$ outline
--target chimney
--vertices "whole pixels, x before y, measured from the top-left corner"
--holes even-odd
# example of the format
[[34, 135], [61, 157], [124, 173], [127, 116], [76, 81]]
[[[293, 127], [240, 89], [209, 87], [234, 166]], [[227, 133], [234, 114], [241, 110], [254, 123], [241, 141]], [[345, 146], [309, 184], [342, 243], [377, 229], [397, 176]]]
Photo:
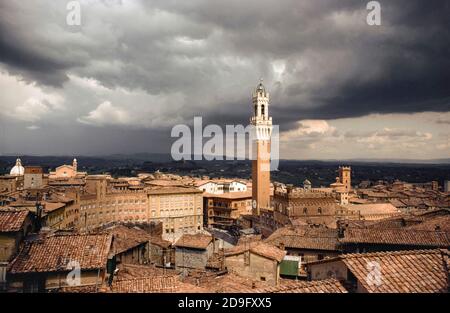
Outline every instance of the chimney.
[[294, 187], [292, 184], [288, 184], [286, 185], [287, 193], [290, 194], [291, 194], [293, 190], [293, 186]]
[[347, 225], [344, 224], [344, 221], [337, 221], [338, 234], [338, 238], [343, 238], [345, 235], [345, 230]]

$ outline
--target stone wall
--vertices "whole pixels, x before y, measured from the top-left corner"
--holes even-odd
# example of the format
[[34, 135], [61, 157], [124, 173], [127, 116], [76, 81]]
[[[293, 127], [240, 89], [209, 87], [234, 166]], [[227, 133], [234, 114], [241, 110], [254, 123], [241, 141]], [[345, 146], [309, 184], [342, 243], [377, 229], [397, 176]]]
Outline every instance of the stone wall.
[[[274, 260], [269, 259], [250, 252], [244, 252], [236, 255], [226, 256], [225, 261], [225, 265], [228, 270], [242, 276], [250, 278], [256, 280], [260, 281], [264, 281], [269, 284], [275, 286], [279, 283], [279, 264]], [[249, 262], [246, 262], [246, 258], [249, 258]], [[248, 253], [248, 256], [244, 255]]]

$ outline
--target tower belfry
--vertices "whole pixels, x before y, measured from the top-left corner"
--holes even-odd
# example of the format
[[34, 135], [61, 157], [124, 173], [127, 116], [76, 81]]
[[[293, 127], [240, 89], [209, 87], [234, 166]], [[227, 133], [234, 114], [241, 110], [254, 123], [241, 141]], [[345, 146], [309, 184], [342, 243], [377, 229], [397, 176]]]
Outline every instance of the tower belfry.
[[253, 115], [250, 120], [251, 124], [254, 128], [253, 138], [253, 146], [252, 151], [253, 155], [252, 164], [252, 201], [253, 215], [260, 215], [260, 209], [269, 209], [270, 205], [270, 158], [271, 146], [272, 124], [272, 117], [269, 116], [269, 94], [262, 83], [262, 78], [252, 95]]

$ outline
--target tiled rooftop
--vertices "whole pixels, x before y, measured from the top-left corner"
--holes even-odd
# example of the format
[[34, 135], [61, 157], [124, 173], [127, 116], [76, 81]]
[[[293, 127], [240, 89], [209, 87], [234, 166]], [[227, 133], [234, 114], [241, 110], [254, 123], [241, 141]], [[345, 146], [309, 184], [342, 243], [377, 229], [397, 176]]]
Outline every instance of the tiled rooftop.
[[352, 228], [347, 228], [344, 237], [339, 240], [343, 243], [359, 243], [382, 244], [405, 245], [420, 246], [439, 247], [446, 248], [450, 246], [450, 233], [444, 232], [401, 229], [374, 229]]
[[151, 238], [150, 234], [145, 231], [141, 229], [123, 226], [124, 225], [119, 225], [106, 229], [105, 231], [110, 234], [114, 236], [112, 252], [118, 254], [128, 250], [137, 246], [144, 243], [148, 242]]
[[114, 281], [111, 287], [111, 291], [115, 293], [153, 293], [174, 292], [177, 290], [178, 280], [177, 276], [173, 275], [169, 276], [155, 276], [143, 277], [132, 279], [118, 281]]
[[96, 269], [105, 267], [111, 243], [111, 236], [106, 234], [97, 234], [93, 235], [52, 235], [48, 237], [31, 242], [27, 242], [16, 258], [9, 264], [8, 271], [13, 274], [21, 273], [42, 272], [50, 272], [67, 271], [67, 265], [72, 261], [79, 262], [81, 269]]
[[[445, 263], [444, 253], [440, 250], [414, 250], [416, 251], [385, 252], [343, 255], [342, 260], [368, 292], [381, 293], [423, 293], [448, 292], [448, 269]], [[368, 265], [369, 262], [378, 262], [381, 270], [381, 284], [369, 284], [368, 277], [371, 269]]]
[[287, 282], [283, 283], [278, 286], [251, 290], [252, 293], [347, 293], [347, 291], [339, 281], [334, 279], [326, 279], [328, 280], [314, 281], [295, 281]]
[[15, 232], [20, 231], [21, 228], [25, 220], [29, 213], [27, 210], [20, 210], [9, 209], [5, 210], [0, 210], [0, 232]]
[[262, 242], [252, 242], [250, 243], [245, 243], [226, 250], [224, 251], [225, 256], [230, 256], [243, 253], [248, 250], [253, 253], [276, 261], [281, 262], [286, 254], [285, 250], [282, 250], [271, 244], [266, 243]]
[[212, 241], [212, 236], [203, 234], [185, 234], [176, 241], [175, 246], [176, 247], [180, 247], [197, 249], [201, 249], [203, 250], [207, 248], [208, 246]]
[[266, 242], [279, 247], [282, 243], [287, 248], [307, 249], [311, 249], [335, 251], [338, 250], [338, 231], [335, 229], [329, 229], [322, 227], [314, 228], [306, 226], [307, 227], [287, 227], [281, 228], [274, 232], [266, 241]]
[[421, 223], [416, 225], [409, 226], [408, 229], [421, 230], [433, 231], [438, 230], [448, 232], [450, 232], [450, 215], [446, 215], [448, 216], [438, 216], [428, 219]]

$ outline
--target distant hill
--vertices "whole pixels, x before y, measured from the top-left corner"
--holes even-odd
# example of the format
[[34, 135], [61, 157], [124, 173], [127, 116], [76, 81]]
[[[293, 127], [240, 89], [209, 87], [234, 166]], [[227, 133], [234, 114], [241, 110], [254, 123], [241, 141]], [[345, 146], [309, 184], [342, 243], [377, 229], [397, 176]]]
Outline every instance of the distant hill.
[[450, 159], [431, 159], [427, 160], [417, 159], [367, 159], [360, 158], [356, 159], [342, 159], [338, 160], [336, 159], [314, 160], [305, 160], [287, 159], [282, 161], [306, 162], [319, 163], [326, 163], [349, 164], [377, 164], [381, 163], [386, 164], [450, 164]]

